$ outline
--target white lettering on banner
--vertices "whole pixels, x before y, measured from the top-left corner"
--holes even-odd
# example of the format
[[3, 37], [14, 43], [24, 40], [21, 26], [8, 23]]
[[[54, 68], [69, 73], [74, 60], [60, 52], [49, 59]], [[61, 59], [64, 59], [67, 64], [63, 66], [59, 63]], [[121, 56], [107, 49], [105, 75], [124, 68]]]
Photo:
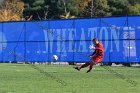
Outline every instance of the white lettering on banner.
[[114, 41], [115, 44], [116, 46], [115, 50], [116, 48], [118, 53], [119, 51], [119, 42], [120, 44], [119, 40], [120, 36], [119, 38], [119, 33], [120, 29], [119, 31], [120, 27], [115, 27], [117, 28], [111, 29], [111, 41], [112, 40], [114, 40], [110, 42], [112, 43], [111, 44], [111, 48], [110, 51], [111, 53], [114, 49], [113, 50], [114, 46], [112, 46], [113, 44], [112, 45], [113, 42]]
[[[115, 50], [113, 48], [115, 45], [116, 47], [114, 48], [118, 50], [116, 51], [119, 51], [119, 29], [120, 29], [119, 27], [117, 28], [118, 30], [109, 28], [110, 27], [102, 27], [99, 29], [99, 27], [96, 27], [92, 28], [87, 28], [89, 29], [85, 31], [84, 28], [81, 28], [81, 34], [78, 35], [81, 35], [79, 41], [80, 41], [77, 47], [75, 43], [74, 42], [74, 38], [75, 38], [77, 34], [76, 35], [76, 30], [75, 28], [61, 29], [54, 29], [44, 30], [45, 38], [46, 51], [48, 51], [48, 48], [51, 54], [55, 48], [56, 52], [72, 52], [74, 51], [73, 47], [78, 48], [79, 51], [86, 52], [89, 50], [87, 47], [88, 46], [85, 40], [86, 40], [86, 37], [90, 37], [91, 39], [95, 37], [101, 39], [99, 40], [105, 39], [105, 41], [103, 42], [105, 49], [106, 52], [109, 45], [111, 47], [110, 50], [111, 51]], [[67, 37], [69, 41], [70, 40], [66, 46], [65, 40]], [[108, 40], [110, 36], [111, 39], [110, 44]], [[97, 37], [98, 29], [99, 30], [101, 31], [99, 33]], [[53, 41], [54, 39], [56, 40], [59, 40], [54, 43]], [[115, 44], [113, 47], [112, 45], [115, 43]], [[110, 34], [108, 33], [111, 32]], [[50, 41], [52, 42], [49, 42]], [[92, 45], [92, 42], [91, 43]]]
[[67, 56], [66, 49], [66, 41], [65, 43], [66, 37], [66, 35], [67, 31], [66, 33], [67, 29], [62, 29], [61, 32], [62, 30], [62, 34], [58, 34], [58, 36], [60, 39], [61, 47], [60, 48], [61, 56], [61, 60], [65, 60], [66, 56]]
[[[98, 28], [96, 27], [94, 28], [89, 28], [88, 31], [88, 37], [92, 38], [90, 39], [92, 40], [94, 38], [92, 37], [97, 37], [97, 32]], [[92, 43], [91, 41], [91, 46], [92, 44]]]
[[[136, 46], [135, 42], [137, 41], [134, 40], [124, 40], [123, 42], [124, 52], [123, 52], [126, 57], [130, 57], [128, 56], [132, 57], [136, 57]], [[131, 27], [124, 27], [123, 30], [125, 31], [123, 37], [125, 39], [135, 39], [135, 29]]]
[[0, 41], [4, 43], [0, 43], [0, 52], [2, 52], [7, 46], [7, 40], [5, 35], [1, 30], [0, 33]]
[[[108, 40], [108, 31], [106, 27], [102, 27], [100, 30], [99, 38], [101, 41], [103, 37], [105, 40]], [[104, 46], [104, 50], [106, 51], [108, 47], [108, 41], [105, 41]], [[104, 34], [106, 36], [103, 36], [103, 32]]]
[[[128, 48], [129, 44], [128, 40], [124, 40], [123, 43], [124, 50], [123, 53], [125, 56], [126, 57], [130, 56], [129, 55], [129, 52], [127, 46]], [[128, 32], [123, 32], [123, 39], [128, 39]]]
[[[47, 30], [44, 29], [43, 32], [44, 32], [45, 40], [46, 41], [48, 41], [48, 34]], [[46, 47], [45, 51], [49, 52], [48, 51], [49, 42], [45, 42], [45, 47], [46, 45], [45, 49]]]
[[[56, 50], [56, 52], [61, 52], [61, 39], [62, 41], [60, 34], [61, 36], [61, 29], [56, 29], [56, 36], [54, 35], [57, 39], [58, 41], [57, 40], [57, 45], [54, 47], [58, 48]], [[51, 53], [52, 53], [52, 52], [51, 51]]]
[[69, 36], [69, 40], [71, 40], [69, 43], [68, 50], [69, 52], [73, 52], [74, 50], [73, 51], [74, 43], [74, 36], [76, 32], [76, 29], [75, 29], [71, 28], [73, 29], [68, 29]]
[[[81, 28], [81, 33], [82, 31], [81, 35], [79, 47], [79, 51], [86, 52], [87, 52], [86, 44], [86, 40], [85, 42], [86, 38], [85, 40], [85, 35], [84, 31], [85, 33], [84, 28]], [[82, 51], [81, 49], [82, 46]], [[82, 41], [81, 42], [81, 40], [82, 40]]]
[[50, 45], [49, 48], [49, 52], [52, 53], [53, 51], [53, 46], [54, 42], [51, 42], [55, 39], [54, 34], [54, 33], [56, 29], [49, 29], [49, 30], [48, 34], [49, 33], [48, 37], [49, 41], [52, 41], [47, 43], [51, 44]]
[[61, 45], [61, 49], [60, 47], [61, 51], [62, 52], [66, 52], [66, 43], [64, 42], [66, 37], [66, 29], [62, 29], [62, 37], [60, 37], [61, 41], [60, 39]]
[[[137, 41], [134, 40], [130, 40], [130, 57], [136, 57], [136, 46], [135, 42]], [[131, 31], [130, 34], [130, 39], [135, 39], [135, 31]]]

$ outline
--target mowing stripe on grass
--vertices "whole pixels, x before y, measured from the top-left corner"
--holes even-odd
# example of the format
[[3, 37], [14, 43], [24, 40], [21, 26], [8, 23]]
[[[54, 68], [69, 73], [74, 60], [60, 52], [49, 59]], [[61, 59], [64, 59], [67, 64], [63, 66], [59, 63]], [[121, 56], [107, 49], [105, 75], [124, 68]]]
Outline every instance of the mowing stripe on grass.
[[67, 86], [67, 83], [64, 81], [56, 77], [51, 74], [50, 74], [47, 72], [46, 72], [38, 67], [32, 64], [29, 64], [29, 66], [35, 69], [40, 73], [41, 73], [47, 77], [49, 77], [59, 83], [64, 86]]

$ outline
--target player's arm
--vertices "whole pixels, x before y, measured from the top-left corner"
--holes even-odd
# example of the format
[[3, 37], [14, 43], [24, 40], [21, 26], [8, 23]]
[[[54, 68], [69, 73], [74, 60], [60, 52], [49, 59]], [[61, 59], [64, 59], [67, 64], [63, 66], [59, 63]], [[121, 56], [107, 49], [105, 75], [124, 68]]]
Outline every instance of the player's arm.
[[95, 51], [90, 55], [88, 56], [90, 57], [96, 54], [96, 51]]
[[92, 56], [97, 53], [95, 52], [97, 51], [94, 51], [91, 56]]
[[98, 47], [96, 47], [95, 50], [104, 50], [102, 48]]
[[96, 52], [95, 47], [92, 45], [91, 45], [88, 47], [92, 50], [95, 50], [91, 55], [88, 56], [91, 57], [95, 54], [96, 54]]

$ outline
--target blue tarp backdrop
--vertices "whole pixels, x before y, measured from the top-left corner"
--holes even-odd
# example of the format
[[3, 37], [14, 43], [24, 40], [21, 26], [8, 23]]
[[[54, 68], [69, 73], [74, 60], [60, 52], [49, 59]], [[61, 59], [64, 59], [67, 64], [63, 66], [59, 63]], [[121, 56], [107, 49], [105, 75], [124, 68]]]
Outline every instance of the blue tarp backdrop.
[[140, 62], [140, 54], [139, 50], [140, 44], [140, 16], [131, 16], [129, 17], [117, 17], [103, 18], [81, 19], [58, 20], [38, 21], [32, 22], [34, 21], [28, 22], [1, 22], [0, 25], [0, 61], [3, 62], [10, 62], [8, 61], [17, 62], [51, 62], [52, 60], [52, 55], [56, 55], [59, 57], [58, 61], [61, 62], [88, 62], [89, 60], [88, 55], [90, 55], [93, 51], [89, 49], [89, 45], [93, 44], [91, 43], [92, 38], [97, 38], [103, 43], [105, 50], [105, 56], [103, 62]]

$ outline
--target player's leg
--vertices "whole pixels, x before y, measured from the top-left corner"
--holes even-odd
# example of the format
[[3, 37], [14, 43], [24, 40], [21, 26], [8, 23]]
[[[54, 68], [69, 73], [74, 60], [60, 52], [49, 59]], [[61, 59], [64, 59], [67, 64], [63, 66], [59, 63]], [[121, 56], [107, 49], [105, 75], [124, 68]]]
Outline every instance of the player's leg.
[[90, 65], [90, 62], [86, 62], [86, 63], [80, 66], [79, 69], [85, 68], [86, 67]]
[[89, 69], [88, 69], [87, 73], [91, 71], [93, 69], [94, 65], [96, 65], [95, 61], [93, 59], [90, 63]]
[[93, 66], [101, 62], [103, 58], [97, 57], [99, 56], [95, 56], [93, 57], [92, 58], [90, 64], [89, 71], [88, 69], [87, 73], [91, 71], [93, 68]]
[[80, 69], [81, 69], [90, 65], [90, 62], [87, 62], [82, 65], [78, 67], [76, 67], [74, 68], [80, 71]]

